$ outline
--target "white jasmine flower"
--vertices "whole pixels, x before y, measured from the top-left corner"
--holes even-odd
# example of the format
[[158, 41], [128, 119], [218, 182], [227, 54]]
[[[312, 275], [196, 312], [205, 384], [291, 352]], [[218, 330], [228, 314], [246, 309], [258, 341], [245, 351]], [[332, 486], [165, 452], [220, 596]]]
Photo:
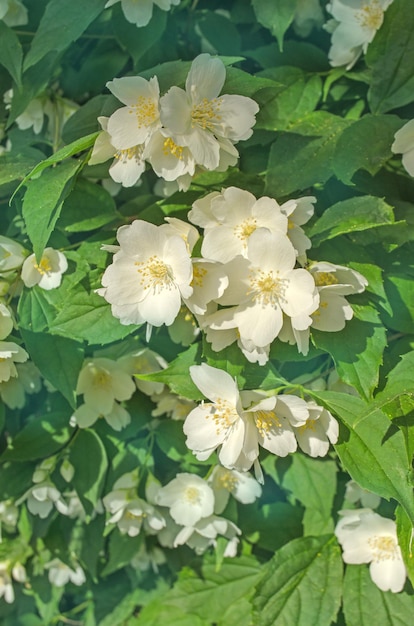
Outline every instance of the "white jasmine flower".
[[187, 307], [195, 314], [202, 315], [206, 313], [208, 309], [208, 304], [214, 300], [216, 300], [222, 296], [229, 283], [225, 266], [219, 263], [205, 259], [192, 258], [193, 268], [193, 277], [191, 285], [193, 288], [193, 292], [191, 296], [185, 300]]
[[354, 510], [346, 510], [338, 512], [341, 516], [335, 529], [335, 533], [343, 550], [342, 556], [345, 563], [352, 564], [370, 563], [370, 574], [373, 581], [382, 591], [401, 592], [404, 586], [406, 577], [406, 571], [398, 541], [395, 521], [380, 516], [369, 508]]
[[125, 499], [123, 503], [120, 494], [121, 490], [108, 493], [103, 499], [104, 507], [113, 515], [108, 519], [107, 524], [116, 524], [122, 534], [127, 534], [131, 537], [137, 536], [143, 527], [146, 532], [150, 534], [155, 534], [165, 526], [165, 521], [162, 515], [150, 504], [144, 500], [136, 496], [130, 501], [129, 494], [125, 492]]
[[165, 129], [161, 129], [154, 132], [151, 136], [145, 148], [144, 157], [151, 165], [157, 175], [167, 181], [174, 181], [185, 175], [194, 176], [195, 170], [195, 160], [189, 148], [184, 145], [179, 145], [170, 137]]
[[0, 301], [0, 340], [5, 338], [12, 332], [13, 328], [13, 320], [11, 312], [9, 308], [4, 304]]
[[313, 215], [314, 211], [313, 205], [316, 201], [316, 198], [312, 196], [307, 196], [297, 199], [288, 201], [281, 205], [280, 209], [282, 213], [288, 217], [288, 227], [287, 234], [295, 249], [299, 262], [303, 265], [306, 261], [306, 250], [312, 246], [310, 239], [305, 234], [301, 226], [309, 221]]
[[157, 575], [159, 571], [159, 565], [166, 563], [166, 557], [163, 551], [159, 547], [155, 546], [147, 547], [145, 543], [141, 543], [138, 552], [135, 554], [130, 563], [132, 567], [141, 571], [146, 571], [150, 568]]
[[117, 362], [107, 358], [94, 358], [86, 361], [79, 374], [76, 391], [77, 394], [83, 394], [85, 405], [99, 414], [107, 415], [112, 411], [115, 400], [122, 401], [130, 399], [135, 390], [135, 385], [131, 378], [131, 376], [120, 367]]
[[103, 418], [114, 430], [119, 431], [129, 425], [131, 421], [131, 417], [127, 410], [115, 401], [114, 401], [109, 411], [104, 413], [95, 409], [88, 404], [84, 404], [77, 408], [70, 419], [70, 426], [77, 426], [80, 428], [87, 428], [94, 424], [99, 418]]
[[328, 410], [311, 401], [306, 402], [309, 413], [309, 417], [304, 424], [294, 427], [295, 436], [301, 449], [307, 454], [312, 457], [325, 457], [329, 450], [330, 444], [336, 444], [339, 434], [339, 427], [338, 423]]
[[403, 166], [410, 176], [414, 177], [414, 120], [411, 120], [404, 125], [394, 134], [394, 141], [391, 147], [392, 152], [396, 154], [402, 153], [402, 162]]
[[28, 13], [26, 7], [18, 0], [0, 0], [0, 20], [3, 20], [9, 27], [13, 27], [22, 25], [26, 25], [28, 22]]
[[121, 2], [122, 10], [127, 21], [139, 27], [147, 26], [152, 16], [154, 4], [161, 9], [166, 11], [170, 9], [171, 7], [179, 4], [180, 0], [108, 0], [105, 6], [105, 8], [112, 6], [118, 2]]
[[15, 363], [23, 363], [28, 359], [29, 355], [25, 350], [13, 342], [8, 342], [0, 341], [0, 382], [8, 381], [12, 377], [16, 377], [18, 374]]
[[381, 501], [381, 497], [376, 494], [364, 489], [358, 485], [357, 481], [351, 480], [346, 483], [345, 500], [353, 504], [360, 502], [363, 508], [374, 509], [378, 507]]
[[8, 381], [0, 382], [0, 396], [3, 401], [8, 407], [13, 409], [18, 408], [24, 408], [26, 401], [26, 394], [38, 393], [41, 388], [41, 380], [39, 371], [32, 362], [16, 364], [17, 377], [10, 377]]
[[171, 339], [174, 343], [183, 345], [184, 346], [188, 346], [194, 343], [195, 338], [200, 334], [200, 329], [197, 325], [195, 317], [187, 306], [183, 305], [173, 323], [168, 328], [168, 333]]
[[158, 417], [164, 415], [174, 420], [184, 420], [192, 409], [196, 407], [196, 403], [193, 401], [165, 390], [160, 394], [155, 394], [151, 396], [151, 400], [156, 404], [156, 408], [150, 413], [154, 417]]
[[255, 122], [255, 114], [259, 111], [255, 101], [247, 97], [236, 95], [219, 96], [225, 80], [226, 72], [225, 67], [220, 59], [211, 57], [207, 54], [200, 54], [193, 62], [186, 81], [186, 90], [173, 86], [161, 99], [161, 121], [178, 145], [189, 147], [196, 163], [209, 170], [216, 169], [220, 161], [220, 144], [218, 138], [223, 138], [235, 142], [249, 138], [252, 133], [251, 129]]
[[[240, 255], [247, 257], [248, 243], [252, 234], [259, 228], [266, 228], [272, 232], [278, 232], [287, 233], [288, 223], [287, 217], [281, 213], [281, 208], [274, 199], [267, 197], [257, 199], [250, 192], [234, 187], [230, 187], [217, 194], [209, 194], [204, 201], [196, 201], [188, 215], [191, 222], [204, 227], [204, 237], [201, 250], [203, 257], [225, 263]], [[211, 201], [210, 207], [205, 203], [208, 197]]]
[[49, 481], [44, 481], [34, 485], [15, 503], [17, 505], [26, 500], [28, 510], [34, 515], [38, 515], [41, 519], [45, 519], [50, 514], [54, 507], [61, 513], [66, 515], [68, 511], [67, 505], [58, 489]]
[[319, 27], [323, 25], [324, 17], [320, 4], [320, 0], [297, 0], [293, 26], [295, 33], [304, 38], [309, 36], [314, 27]]
[[211, 485], [213, 489], [215, 497], [215, 503], [214, 512], [218, 514], [222, 513], [227, 504], [230, 494], [238, 501], [245, 505], [253, 502], [262, 495], [262, 489], [259, 483], [247, 472], [240, 472], [236, 470], [231, 470], [220, 466], [216, 466], [213, 471], [208, 481]]
[[175, 478], [157, 492], [156, 497], [156, 503], [162, 506], [169, 507], [172, 519], [178, 524], [192, 527], [202, 518], [207, 517], [213, 513], [214, 505], [214, 494], [210, 486], [199, 476], [187, 473], [179, 473]]
[[240, 395], [235, 380], [226, 372], [203, 363], [199, 366], [190, 366], [190, 376], [200, 391], [213, 402], [209, 403], [203, 402], [189, 413], [183, 427], [184, 433], [187, 437], [186, 444], [199, 460], [206, 460], [214, 450], [220, 446], [218, 457], [223, 466], [230, 468], [246, 469], [237, 465], [239, 457], [242, 452], [245, 438], [245, 425]]
[[27, 255], [26, 250], [18, 243], [7, 237], [0, 235], [0, 273], [11, 271], [20, 268]]
[[374, 38], [377, 31], [382, 25], [384, 17], [384, 11], [389, 7], [393, 0], [332, 0], [326, 7], [336, 22], [327, 26], [329, 30], [333, 29], [329, 59], [332, 66], [346, 66], [347, 70], [353, 66], [362, 53], [366, 53], [369, 44]]
[[181, 236], [171, 234], [170, 225], [158, 226], [137, 219], [130, 225], [119, 228], [117, 235], [121, 248], [115, 255], [112, 263], [106, 270], [102, 279], [103, 288], [97, 291], [111, 304], [112, 314], [124, 324], [141, 324], [147, 322], [154, 326], [171, 325], [178, 314], [181, 306], [181, 298], [189, 298], [193, 290], [191, 286], [192, 276], [192, 265], [186, 244]]
[[68, 266], [67, 259], [63, 253], [50, 247], [44, 249], [40, 262], [38, 263], [34, 253], [27, 257], [23, 263], [21, 277], [26, 287], [32, 288], [36, 285], [45, 290], [51, 290], [60, 286], [62, 279], [62, 274], [67, 270]]
[[78, 565], [73, 569], [59, 559], [57, 557], [45, 565], [45, 569], [49, 570], [48, 574], [49, 582], [56, 587], [62, 587], [70, 582], [77, 586], [83, 585], [86, 581], [86, 577], [82, 568]]
[[108, 88], [125, 106], [115, 111], [107, 121], [107, 131], [110, 136], [112, 145], [119, 150], [131, 149], [143, 144], [150, 138], [151, 134], [161, 126], [159, 115], [159, 87], [157, 78], [153, 77], [148, 81], [138, 76], [116, 78], [106, 84]]
[[10, 567], [8, 562], [0, 562], [0, 598], [4, 598], [5, 602], [11, 604], [14, 602], [15, 596], [11, 577], [9, 571], [9, 567]]
[[12, 528], [16, 526], [18, 518], [19, 513], [18, 509], [15, 504], [10, 500], [0, 502], [0, 527], [2, 523]]
[[[154, 373], [163, 370], [169, 365], [160, 355], [148, 348], [143, 348], [134, 353], [123, 356], [118, 361], [119, 366], [131, 376]], [[134, 378], [136, 386], [138, 389], [147, 395], [158, 394], [162, 393], [164, 387], [164, 383], [155, 382]]]
[[199, 238], [199, 234], [196, 228], [190, 224], [184, 221], [177, 218], [170, 217], [166, 217], [165, 220], [167, 223], [163, 227], [166, 231], [170, 230], [171, 234], [178, 235], [183, 239], [186, 244], [188, 253], [191, 254], [195, 245]]
[[237, 536], [241, 534], [241, 530], [232, 522], [224, 518], [215, 515], [211, 515], [200, 520], [192, 526], [186, 526], [179, 531], [174, 540], [173, 547], [185, 544], [194, 549], [197, 554], [203, 554], [209, 546], [216, 547], [216, 539], [218, 535], [222, 536], [228, 539], [229, 541], [224, 552], [224, 557], [233, 557], [236, 555], [237, 547], [239, 540]]

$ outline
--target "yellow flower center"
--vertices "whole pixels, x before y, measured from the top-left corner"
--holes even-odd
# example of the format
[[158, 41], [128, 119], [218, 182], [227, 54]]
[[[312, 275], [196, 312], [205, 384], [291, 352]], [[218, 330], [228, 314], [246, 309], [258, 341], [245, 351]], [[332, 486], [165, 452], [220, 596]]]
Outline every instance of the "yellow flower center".
[[135, 159], [136, 161], [140, 161], [142, 158], [143, 146], [140, 145], [126, 149], [118, 150], [114, 153], [114, 158], [118, 160], [122, 160], [123, 163], [125, 163], [129, 160]]
[[183, 156], [182, 155], [183, 151], [183, 147], [176, 144], [173, 140], [173, 139], [168, 137], [164, 140], [163, 147], [163, 151], [164, 155], [168, 156], [170, 154], [174, 156], [179, 160], [183, 160]]
[[398, 545], [396, 541], [393, 537], [389, 536], [375, 536], [368, 539], [368, 543], [373, 553], [373, 557], [374, 561], [382, 561], [390, 559], [394, 560], [394, 559], [398, 558]]
[[383, 18], [384, 12], [378, 0], [373, 0], [368, 4], [364, 5], [361, 9], [357, 14], [357, 18], [360, 23], [362, 27], [374, 30], [378, 30], [381, 26], [383, 22]]
[[254, 413], [254, 417], [256, 426], [259, 433], [263, 438], [270, 435], [269, 434], [270, 431], [275, 428], [281, 429], [282, 425], [279, 419], [273, 411], [265, 411], [261, 410]]
[[185, 490], [184, 495], [185, 499], [192, 504], [196, 504], [196, 503], [200, 502], [200, 495], [199, 490], [195, 487], [187, 487]]
[[316, 286], [325, 286], [332, 285], [340, 283], [339, 282], [337, 278], [333, 272], [317, 272], [314, 276], [314, 278]]
[[214, 124], [222, 119], [219, 113], [219, 111], [221, 104], [220, 100], [215, 98], [211, 100], [204, 98], [198, 103], [194, 105], [191, 111], [192, 127], [198, 125], [204, 130], [211, 130], [214, 128]]
[[234, 228], [234, 232], [237, 238], [243, 241], [244, 245], [247, 246], [247, 240], [252, 233], [257, 229], [257, 221], [254, 217], [249, 217], [240, 224]]
[[52, 267], [48, 258], [44, 256], [43, 256], [39, 264], [34, 264], [34, 267], [42, 276], [52, 271]]
[[227, 401], [220, 398], [213, 404], [209, 405], [211, 409], [211, 413], [205, 416], [208, 420], [211, 416], [216, 426], [216, 434], [219, 435], [222, 430], [228, 430], [233, 424], [236, 421], [240, 418], [239, 414], [237, 412], [236, 408]]
[[230, 471], [225, 471], [220, 474], [218, 481], [221, 486], [227, 490], [231, 492], [232, 491], [236, 488], [239, 481], [238, 480], [236, 476]]
[[191, 286], [202, 287], [204, 278], [208, 271], [204, 268], [199, 267], [194, 265], [193, 270], [193, 278], [191, 284]]
[[298, 431], [300, 432], [304, 432], [308, 430], [315, 431], [315, 428], [316, 420], [314, 420], [308, 419], [304, 424], [298, 427]]
[[159, 114], [158, 108], [155, 101], [151, 97], [140, 96], [137, 101], [137, 103], [130, 108], [129, 113], [135, 113], [138, 128], [147, 127], [149, 126], [158, 120]]
[[249, 276], [250, 284], [250, 288], [246, 295], [252, 295], [255, 302], [264, 305], [276, 305], [279, 301], [284, 299], [284, 295], [287, 285], [287, 281], [279, 277], [279, 271], [275, 270], [271, 270], [267, 272], [260, 270], [259, 271]]
[[93, 386], [100, 388], [107, 388], [110, 384], [112, 378], [110, 373], [105, 369], [94, 366], [92, 366], [91, 371], [93, 378]]
[[148, 289], [152, 287], [155, 289], [165, 289], [163, 288], [171, 289], [172, 282], [171, 269], [160, 259], [155, 254], [145, 262], [136, 262], [135, 264], [138, 268], [138, 272], [141, 276], [141, 285], [143, 285], [144, 289]]

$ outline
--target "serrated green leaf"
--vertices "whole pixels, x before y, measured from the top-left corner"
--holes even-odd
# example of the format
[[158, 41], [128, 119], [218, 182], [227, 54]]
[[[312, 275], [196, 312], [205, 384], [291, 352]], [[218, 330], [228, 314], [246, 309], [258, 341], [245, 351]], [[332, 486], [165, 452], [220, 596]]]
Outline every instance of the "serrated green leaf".
[[45, 331], [53, 320], [56, 314], [55, 302], [54, 298], [57, 291], [46, 291], [36, 286], [32, 288], [24, 290], [20, 298], [18, 306], [19, 324], [20, 328], [39, 333]]
[[383, 624], [389, 626], [406, 626], [412, 621], [413, 596], [403, 592], [396, 594], [389, 592], [383, 592], [371, 581], [368, 565], [347, 565], [344, 581], [344, 595], [343, 606], [347, 626], [371, 626], [374, 615], [376, 624]]
[[360, 169], [364, 169], [372, 175], [376, 174], [393, 155], [391, 148], [396, 131], [401, 127], [403, 122], [399, 117], [392, 115], [366, 115], [344, 130], [337, 143], [333, 163], [333, 169], [338, 179], [348, 185], [352, 185], [353, 174]]
[[73, 480], [74, 487], [87, 513], [91, 515], [101, 495], [108, 465], [108, 461], [105, 448], [99, 436], [92, 429], [80, 429], [76, 434], [70, 446], [70, 461], [75, 468], [75, 472]]
[[81, 166], [81, 162], [74, 160], [68, 160], [53, 168], [42, 173], [41, 177], [28, 181], [22, 209], [28, 235], [32, 244], [36, 258], [39, 262], [60, 214], [64, 200], [70, 192], [73, 183], [73, 179]]
[[298, 501], [305, 506], [305, 513], [303, 522], [304, 528], [304, 535], [319, 535], [333, 532], [333, 523], [331, 512], [336, 491], [336, 477], [337, 469], [335, 461], [314, 459], [301, 454], [295, 454], [292, 458], [292, 463], [283, 476], [282, 486], [291, 492]]
[[377, 494], [386, 499], [393, 498], [402, 505], [410, 519], [414, 522], [414, 504], [410, 479], [411, 462], [407, 455], [403, 434], [388, 418], [380, 409], [368, 405], [358, 398], [347, 394], [331, 392], [312, 392], [312, 395], [325, 405], [333, 414], [341, 420], [345, 428], [341, 428], [339, 440], [335, 448], [344, 467], [355, 481], [364, 488]]
[[273, 3], [266, 0], [252, 0], [253, 7], [258, 21], [272, 32], [275, 36], [278, 42], [280, 51], [283, 51], [283, 39], [285, 33], [293, 21], [297, 6], [297, 0], [273, 0]]
[[73, 0], [65, 6], [65, 10], [62, 10], [61, 0], [50, 0], [43, 15], [38, 29], [32, 41], [31, 46], [26, 56], [24, 63], [24, 69], [26, 70], [37, 63], [50, 52], [62, 52], [74, 41], [79, 38], [93, 20], [101, 13], [104, 8], [106, 0], [88, 0], [87, 4], [82, 0]]
[[81, 344], [64, 337], [54, 337], [47, 333], [35, 333], [21, 328], [21, 333], [28, 351], [33, 361], [43, 375], [66, 399], [72, 408], [76, 408], [76, 396], [75, 392], [78, 375], [82, 365], [84, 357], [84, 353]]
[[406, 105], [414, 100], [414, 78], [412, 70], [414, 63], [414, 17], [411, 0], [400, 0], [391, 4], [384, 15], [384, 22], [369, 47], [365, 59], [367, 64], [371, 70], [371, 83], [367, 98], [373, 113], [382, 113]]
[[21, 86], [21, 77], [23, 53], [21, 45], [17, 36], [13, 30], [6, 25], [4, 21], [0, 21], [0, 64], [5, 67], [17, 85]]
[[316, 222], [308, 233], [312, 240], [313, 245], [316, 246], [322, 242], [347, 233], [351, 233], [394, 223], [394, 217], [392, 207], [383, 200], [374, 196], [358, 196], [339, 202], [328, 208]]
[[257, 626], [293, 626], [331, 626], [340, 606], [342, 591], [342, 560], [338, 546], [333, 535], [326, 535], [319, 537], [306, 537], [293, 540], [278, 551], [269, 563], [264, 581], [258, 589], [254, 602]]
[[36, 150], [31, 150], [22, 154], [5, 153], [0, 156], [0, 185], [11, 183], [18, 180], [23, 180], [29, 171], [31, 171], [39, 159], [40, 152]]

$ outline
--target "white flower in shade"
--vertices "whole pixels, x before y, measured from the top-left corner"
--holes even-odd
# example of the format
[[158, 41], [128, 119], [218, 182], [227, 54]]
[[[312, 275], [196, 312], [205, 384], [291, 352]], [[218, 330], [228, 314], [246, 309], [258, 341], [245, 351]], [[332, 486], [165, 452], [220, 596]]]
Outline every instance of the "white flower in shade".
[[190, 375], [197, 388], [212, 402], [208, 403], [203, 402], [189, 413], [183, 427], [184, 433], [187, 437], [186, 444], [199, 460], [206, 460], [216, 448], [221, 447], [218, 456], [223, 466], [230, 468], [248, 469], [251, 465], [246, 468], [236, 465], [243, 450], [245, 435], [245, 425], [240, 395], [235, 380], [226, 372], [203, 363], [199, 366], [190, 366]]
[[[196, 201], [188, 215], [190, 221], [204, 228], [204, 237], [201, 250], [202, 257], [225, 263], [240, 255], [247, 257], [249, 238], [259, 228], [267, 228], [269, 231], [287, 233], [288, 223], [287, 217], [281, 212], [281, 208], [274, 199], [267, 197], [257, 199], [250, 192], [234, 187], [230, 187], [217, 194], [210, 194], [200, 201]], [[210, 207], [205, 201], [210, 198]]]
[[50, 247], [44, 249], [41, 259], [38, 263], [34, 254], [29, 255], [23, 263], [21, 277], [26, 287], [32, 288], [36, 285], [45, 290], [51, 290], [60, 286], [62, 279], [62, 274], [67, 270], [68, 266], [67, 259], [63, 253]]
[[88, 404], [84, 404], [78, 407], [70, 418], [70, 425], [74, 427], [77, 426], [80, 428], [87, 428], [94, 424], [99, 418], [104, 418], [105, 420], [114, 430], [119, 431], [129, 425], [131, 421], [131, 416], [125, 408], [115, 401], [114, 401], [109, 412], [103, 413], [95, 409]]
[[391, 147], [392, 152], [396, 154], [402, 154], [402, 162], [403, 166], [410, 176], [414, 177], [414, 120], [411, 120], [404, 125], [394, 134], [394, 141]]
[[57, 587], [63, 587], [70, 582], [77, 586], [83, 585], [86, 581], [85, 573], [81, 567], [77, 564], [73, 569], [59, 559], [56, 558], [45, 565], [45, 569], [48, 569], [48, 577], [51, 584]]
[[151, 396], [151, 400], [156, 404], [156, 408], [150, 413], [154, 417], [165, 415], [174, 420], [184, 420], [190, 412], [197, 404], [193, 401], [165, 390], [160, 394], [155, 394]]
[[0, 0], [0, 20], [2, 20], [10, 27], [25, 25], [28, 23], [28, 13], [26, 7], [18, 0]]
[[309, 221], [313, 215], [314, 211], [314, 205], [316, 198], [312, 196], [307, 196], [300, 198], [290, 200], [281, 205], [280, 209], [283, 214], [287, 216], [288, 220], [288, 227], [287, 234], [295, 249], [299, 262], [303, 265], [306, 261], [306, 250], [311, 247], [311, 241], [305, 234], [301, 226]]
[[209, 170], [216, 169], [220, 162], [220, 138], [233, 142], [248, 139], [251, 135], [258, 107], [255, 101], [247, 97], [236, 95], [219, 95], [224, 83], [226, 75], [225, 66], [219, 58], [212, 58], [209, 54], [200, 54], [193, 62], [186, 81], [185, 90], [174, 86], [161, 98], [161, 120], [178, 146], [188, 146], [197, 164]]
[[5, 338], [12, 332], [13, 328], [13, 320], [11, 312], [9, 308], [4, 304], [0, 301], [0, 340]]
[[112, 514], [107, 523], [117, 524], [121, 534], [127, 534], [131, 537], [135, 537], [140, 533], [142, 528], [149, 534], [155, 534], [165, 526], [165, 521], [162, 515], [149, 503], [138, 497], [126, 502], [121, 506], [119, 506], [119, 500], [115, 501], [110, 499], [115, 492], [112, 492], [103, 499], [105, 508]]
[[216, 536], [222, 536], [229, 540], [224, 552], [224, 557], [232, 557], [236, 556], [238, 542], [239, 542], [238, 536], [242, 531], [232, 522], [224, 518], [215, 515], [211, 515], [200, 520], [192, 526], [186, 526], [180, 529], [176, 535], [173, 542], [174, 547], [185, 544], [194, 549], [197, 554], [202, 554], [211, 546], [216, 547]]
[[8, 342], [0, 341], [0, 383], [7, 381], [12, 377], [16, 377], [18, 374], [15, 363], [24, 363], [29, 357], [28, 353], [14, 342]]
[[159, 570], [159, 565], [166, 563], [167, 559], [162, 549], [156, 546], [147, 547], [145, 543], [141, 543], [138, 551], [131, 560], [130, 566], [141, 571], [146, 571], [151, 569], [154, 574], [158, 574]]
[[151, 165], [155, 173], [166, 181], [174, 181], [185, 175], [194, 176], [195, 170], [195, 163], [193, 155], [188, 147], [179, 145], [169, 136], [166, 130], [161, 129], [154, 132], [151, 136], [145, 148], [144, 157]]
[[27, 255], [26, 250], [18, 243], [7, 237], [0, 235], [0, 273], [11, 271], [20, 268]]
[[237, 328], [242, 342], [260, 348], [266, 348], [278, 336], [283, 324], [283, 313], [294, 320], [299, 327], [308, 328], [312, 322], [311, 313], [317, 309], [319, 299], [313, 277], [306, 269], [295, 269], [296, 253], [287, 236], [279, 232], [271, 232], [263, 227], [250, 234], [248, 245], [248, 260], [239, 256], [225, 265], [230, 284], [218, 302], [223, 305], [236, 305], [229, 309], [223, 309], [209, 316], [207, 323], [214, 330]]
[[10, 408], [24, 408], [26, 401], [26, 394], [38, 393], [41, 388], [41, 380], [39, 371], [32, 362], [16, 364], [17, 377], [10, 377], [8, 381], [0, 382], [0, 396], [5, 404]]
[[26, 500], [28, 510], [34, 515], [38, 515], [41, 519], [45, 519], [52, 511], [55, 508], [64, 515], [68, 513], [68, 508], [59, 491], [50, 481], [46, 481], [42, 482], [38, 482], [27, 491], [16, 503], [17, 505]]
[[335, 529], [335, 533], [343, 551], [342, 557], [346, 564], [355, 564], [370, 563], [370, 575], [373, 582], [383, 591], [400, 592], [404, 587], [406, 576], [406, 571], [398, 541], [395, 521], [383, 517], [367, 508], [354, 510], [345, 510], [338, 512], [341, 516]]
[[[122, 357], [118, 361], [118, 365], [131, 376], [149, 374], [161, 371], [167, 367], [168, 363], [158, 354], [148, 348], [144, 348]], [[164, 383], [142, 380], [138, 378], [134, 378], [136, 386], [138, 389], [147, 395], [160, 394], [164, 389]]]
[[116, 149], [112, 143], [111, 137], [107, 131], [108, 121], [109, 118], [101, 116], [98, 120], [103, 130], [98, 136], [95, 142], [88, 164], [93, 165], [105, 162], [110, 159], [114, 159], [109, 169], [109, 174], [114, 182], [121, 184], [124, 187], [130, 187], [135, 185], [139, 180], [145, 170], [145, 162], [143, 155], [145, 144], [142, 144], [125, 149]]
[[126, 105], [115, 111], [108, 119], [106, 129], [110, 136], [112, 145], [119, 150], [131, 149], [144, 143], [150, 138], [151, 134], [161, 126], [159, 115], [159, 87], [157, 78], [153, 77], [148, 81], [138, 76], [116, 78], [106, 84], [108, 88], [116, 98]]
[[236, 470], [231, 470], [220, 466], [216, 466], [213, 471], [208, 481], [213, 489], [215, 497], [215, 503], [214, 512], [218, 514], [222, 513], [227, 504], [230, 494], [238, 501], [245, 505], [253, 502], [262, 495], [262, 489], [259, 483], [247, 472], [240, 472]]
[[187, 473], [180, 473], [171, 481], [166, 485], [158, 490], [155, 500], [158, 505], [168, 507], [172, 519], [178, 524], [185, 526], [193, 527], [201, 518], [207, 517], [213, 513], [214, 505], [214, 494], [210, 486], [199, 476]]
[[106, 415], [112, 411], [115, 400], [122, 401], [130, 399], [135, 390], [135, 385], [130, 374], [126, 372], [119, 366], [117, 362], [110, 359], [101, 357], [87, 360], [79, 374], [76, 391], [77, 394], [83, 394], [85, 405], [99, 414]]
[[192, 259], [193, 267], [193, 277], [191, 285], [193, 288], [193, 293], [185, 302], [188, 308], [195, 314], [202, 315], [206, 313], [208, 309], [208, 304], [214, 300], [216, 300], [222, 296], [229, 283], [225, 266], [219, 263], [205, 259], [196, 258]]
[[[326, 383], [326, 388], [330, 391], [336, 391], [349, 394], [354, 396], [359, 397], [357, 390], [352, 386], [345, 383], [340, 379], [338, 373], [334, 369], [328, 376]], [[370, 506], [367, 508], [374, 508], [376, 507]]]
[[172, 235], [179, 235], [183, 239], [186, 244], [188, 253], [191, 254], [196, 243], [199, 238], [199, 234], [196, 228], [190, 224], [184, 221], [177, 218], [167, 217], [164, 220], [168, 223], [163, 225], [163, 229], [166, 231], [170, 231]]
[[137, 219], [131, 225], [120, 227], [117, 234], [121, 249], [115, 254], [112, 264], [106, 269], [102, 279], [103, 288], [97, 291], [111, 304], [112, 314], [120, 320], [122, 324], [141, 324], [147, 322], [154, 326], [171, 325], [178, 314], [182, 303], [181, 298], [189, 298], [193, 290], [191, 286], [192, 276], [192, 265], [186, 244], [182, 237], [171, 233], [171, 227], [167, 225], [157, 226]]
[[324, 21], [324, 15], [320, 5], [320, 0], [296, 0], [296, 8], [293, 25], [296, 34], [304, 38], [309, 36], [314, 27], [321, 27]]
[[327, 30], [332, 31], [331, 47], [329, 53], [329, 60], [332, 66], [345, 66], [350, 70], [362, 53], [367, 51], [368, 45], [374, 38], [377, 31], [382, 25], [384, 17], [384, 11], [389, 7], [393, 0], [331, 0], [326, 7], [333, 17], [332, 23], [328, 23]]
[[294, 427], [295, 436], [301, 449], [307, 454], [312, 457], [325, 457], [329, 450], [330, 444], [336, 444], [339, 434], [339, 427], [338, 423], [328, 410], [311, 401], [306, 402], [309, 413], [309, 417], [304, 424]]
[[19, 513], [18, 509], [11, 500], [10, 500], [0, 502], [0, 525], [3, 524], [12, 528], [16, 526], [18, 518]]
[[353, 504], [360, 502], [363, 508], [374, 509], [378, 507], [381, 501], [381, 497], [376, 494], [364, 489], [358, 485], [357, 481], [351, 480], [346, 483], [345, 500]]
[[14, 602], [15, 596], [11, 577], [9, 572], [10, 566], [8, 562], [0, 562], [0, 598], [4, 599], [6, 603], [11, 604]]
[[180, 310], [172, 325], [168, 326], [168, 334], [173, 342], [185, 346], [193, 344], [196, 338], [200, 333], [200, 329], [197, 324], [195, 317], [186, 305], [182, 305]]
[[179, 4], [180, 0], [110, 0], [105, 4], [105, 8], [111, 7], [118, 2], [121, 2], [122, 10], [127, 21], [139, 27], [147, 26], [153, 14], [153, 6], [156, 5], [161, 9], [167, 11], [173, 6]]

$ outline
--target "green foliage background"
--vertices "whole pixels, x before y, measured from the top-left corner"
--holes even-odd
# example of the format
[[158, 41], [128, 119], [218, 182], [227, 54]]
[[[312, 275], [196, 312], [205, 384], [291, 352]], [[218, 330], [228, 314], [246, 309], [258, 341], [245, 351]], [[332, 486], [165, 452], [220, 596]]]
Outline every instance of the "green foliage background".
[[[0, 500], [17, 499], [30, 488], [35, 464], [57, 453], [57, 467], [67, 457], [76, 469], [72, 483], [88, 515], [85, 523], [53, 514], [42, 521], [21, 508], [17, 534], [3, 535], [0, 551], [3, 560], [13, 554], [27, 562], [31, 585], [15, 585], [17, 600], [10, 606], [0, 601], [0, 619], [3, 626], [65, 624], [89, 626], [272, 626], [364, 625], [373, 622], [398, 626], [412, 621], [413, 591], [409, 581], [401, 594], [382, 593], [371, 581], [366, 566], [344, 566], [333, 531], [349, 475], [363, 487], [384, 497], [380, 512], [397, 519], [400, 542], [411, 581], [414, 577], [411, 543], [414, 514], [412, 461], [414, 446], [414, 298], [413, 294], [414, 184], [390, 149], [395, 132], [414, 115], [414, 13], [411, 0], [394, 0], [365, 58], [349, 71], [328, 65], [329, 33], [317, 28], [304, 40], [293, 29], [296, 0], [214, 0], [184, 1], [168, 13], [155, 8], [151, 23], [140, 30], [125, 20], [119, 4], [104, 11], [105, 0], [24, 0], [29, 12], [29, 25], [11, 29], [0, 21], [0, 85], [15, 90], [10, 112], [0, 105], [0, 118], [13, 149], [0, 156], [0, 226], [2, 234], [17, 239], [39, 256], [47, 244], [65, 251], [71, 265], [58, 290], [24, 289], [17, 299], [17, 341], [23, 344], [44, 378], [59, 391], [51, 395], [45, 388], [21, 410], [1, 409]], [[261, 500], [251, 505], [233, 505], [228, 514], [243, 530], [241, 553], [235, 559], [223, 559], [220, 547], [198, 558], [186, 546], [170, 551], [158, 572], [136, 570], [128, 564], [144, 539], [104, 532], [104, 516], [91, 517], [96, 504], [122, 474], [139, 466], [142, 477], [151, 471], [165, 484], [178, 470], [204, 474], [212, 463], [199, 463], [185, 447], [180, 423], [164, 420], [151, 427], [151, 402], [143, 395], [126, 403], [134, 421], [118, 434], [101, 421], [92, 428], [73, 431], [68, 421], [76, 405], [76, 382], [84, 358], [103, 346], [125, 353], [145, 344], [145, 328], [119, 325], [105, 300], [94, 293], [109, 259], [100, 244], [114, 242], [117, 227], [137, 217], [159, 224], [166, 214], [184, 218], [194, 200], [231, 184], [281, 201], [312, 193], [317, 197], [316, 214], [307, 232], [312, 240], [311, 258], [350, 266], [370, 281], [366, 293], [350, 298], [355, 316], [341, 333], [312, 332], [313, 344], [306, 359], [292, 346], [278, 342], [266, 367], [252, 366], [232, 347], [217, 355], [199, 342], [186, 349], [173, 344], [165, 328], [155, 331], [149, 346], [171, 362], [168, 369], [149, 378], [169, 383], [173, 392], [195, 400], [201, 396], [188, 377], [188, 365], [202, 360], [231, 372], [244, 387], [273, 389], [300, 376], [305, 390], [341, 420], [341, 438], [330, 456], [318, 461], [298, 454], [288, 458], [262, 457], [266, 483]], [[182, 85], [194, 56], [206, 49], [219, 55], [228, 67], [224, 92], [248, 95], [261, 106], [252, 138], [239, 144], [240, 164], [224, 173], [207, 172], [197, 177], [189, 191], [160, 200], [153, 192], [155, 176], [147, 171], [139, 188], [123, 189], [115, 199], [95, 181], [107, 177], [107, 165], [86, 165], [99, 128], [97, 116], [110, 114], [117, 106], [104, 84], [116, 76], [138, 74], [147, 78], [157, 74], [163, 92], [172, 85]], [[74, 115], [50, 137], [18, 129], [14, 123], [32, 99], [46, 91], [51, 99], [68, 98], [81, 105]], [[84, 587], [53, 588], [36, 568], [47, 550], [69, 564], [74, 552], [88, 574]], [[357, 389], [359, 397], [337, 392], [313, 392], [306, 384], [336, 368], [342, 380]]]

